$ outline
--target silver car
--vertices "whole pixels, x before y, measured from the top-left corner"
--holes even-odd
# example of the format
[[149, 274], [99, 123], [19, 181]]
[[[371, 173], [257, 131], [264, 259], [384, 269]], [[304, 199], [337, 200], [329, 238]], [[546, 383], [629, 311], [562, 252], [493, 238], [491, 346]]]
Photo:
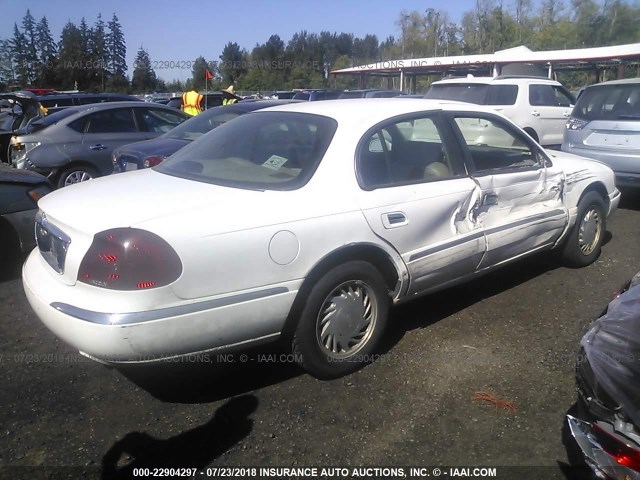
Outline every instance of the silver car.
[[70, 107], [33, 122], [29, 126], [31, 133], [12, 137], [9, 149], [9, 158], [15, 168], [35, 171], [48, 177], [51, 182], [60, 187], [113, 173], [112, 153], [115, 148], [128, 144], [154, 138], [168, 131], [190, 117], [182, 112], [162, 105], [143, 102], [112, 102], [74, 107]]
[[640, 187], [640, 78], [635, 78], [601, 83], [586, 87], [579, 98], [566, 125], [562, 147], [563, 151], [599, 160], [610, 166], [616, 174], [616, 181], [619, 186]]

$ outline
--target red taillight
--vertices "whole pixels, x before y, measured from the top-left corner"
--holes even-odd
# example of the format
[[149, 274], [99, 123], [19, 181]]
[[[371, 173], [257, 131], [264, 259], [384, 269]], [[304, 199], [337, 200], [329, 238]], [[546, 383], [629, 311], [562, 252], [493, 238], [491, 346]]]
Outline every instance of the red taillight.
[[149, 168], [157, 165], [161, 163], [167, 157], [161, 156], [149, 156], [144, 159], [143, 164], [145, 168]]
[[167, 242], [155, 234], [144, 230], [132, 228], [119, 228], [95, 234], [92, 244], [82, 260], [78, 274], [78, 281], [103, 288], [118, 290], [134, 290], [147, 289], [164, 286], [176, 280], [182, 272], [182, 264], [177, 254]]
[[640, 451], [626, 444], [617, 437], [612, 435], [597, 425], [593, 425], [592, 432], [602, 449], [615, 459], [615, 461], [621, 465], [636, 471], [640, 472]]

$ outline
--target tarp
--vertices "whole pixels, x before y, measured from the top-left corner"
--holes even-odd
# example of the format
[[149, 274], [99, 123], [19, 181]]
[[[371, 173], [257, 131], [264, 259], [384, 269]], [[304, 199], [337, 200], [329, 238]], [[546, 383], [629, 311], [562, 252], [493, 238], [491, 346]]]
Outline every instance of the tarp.
[[581, 343], [597, 381], [613, 400], [619, 404], [635, 425], [640, 427], [640, 271], [632, 280], [629, 289], [611, 302], [606, 313], [595, 321], [588, 332], [582, 338]]

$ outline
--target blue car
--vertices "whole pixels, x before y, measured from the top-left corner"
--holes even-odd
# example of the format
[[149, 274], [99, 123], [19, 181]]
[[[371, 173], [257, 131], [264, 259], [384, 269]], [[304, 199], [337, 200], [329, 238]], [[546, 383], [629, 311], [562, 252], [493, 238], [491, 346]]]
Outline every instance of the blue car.
[[230, 105], [215, 107], [195, 116], [168, 132], [154, 139], [126, 145], [115, 150], [112, 157], [115, 173], [152, 167], [160, 163], [166, 158], [202, 135], [230, 120], [246, 113], [256, 110], [292, 102], [294, 100], [248, 100]]

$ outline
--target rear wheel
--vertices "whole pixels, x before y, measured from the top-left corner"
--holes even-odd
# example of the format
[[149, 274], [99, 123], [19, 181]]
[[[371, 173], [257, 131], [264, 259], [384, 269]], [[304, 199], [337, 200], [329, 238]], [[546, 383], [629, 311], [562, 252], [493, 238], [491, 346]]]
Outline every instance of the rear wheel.
[[606, 228], [606, 211], [604, 201], [600, 194], [592, 191], [586, 193], [580, 201], [578, 205], [578, 214], [576, 222], [566, 242], [562, 252], [563, 261], [569, 266], [574, 267], [581, 267], [586, 266], [594, 262], [600, 254]]
[[73, 166], [66, 169], [60, 174], [57, 184], [59, 188], [89, 180], [98, 177], [97, 173], [94, 168], [82, 165], [77, 166]]
[[383, 333], [387, 320], [390, 304], [390, 300], [384, 280], [379, 271], [369, 263], [362, 261], [351, 261], [338, 266], [330, 270], [312, 287], [294, 334], [293, 350], [298, 363], [309, 373], [315, 377], [325, 379], [338, 377], [354, 371], [373, 360], [373, 352]]

